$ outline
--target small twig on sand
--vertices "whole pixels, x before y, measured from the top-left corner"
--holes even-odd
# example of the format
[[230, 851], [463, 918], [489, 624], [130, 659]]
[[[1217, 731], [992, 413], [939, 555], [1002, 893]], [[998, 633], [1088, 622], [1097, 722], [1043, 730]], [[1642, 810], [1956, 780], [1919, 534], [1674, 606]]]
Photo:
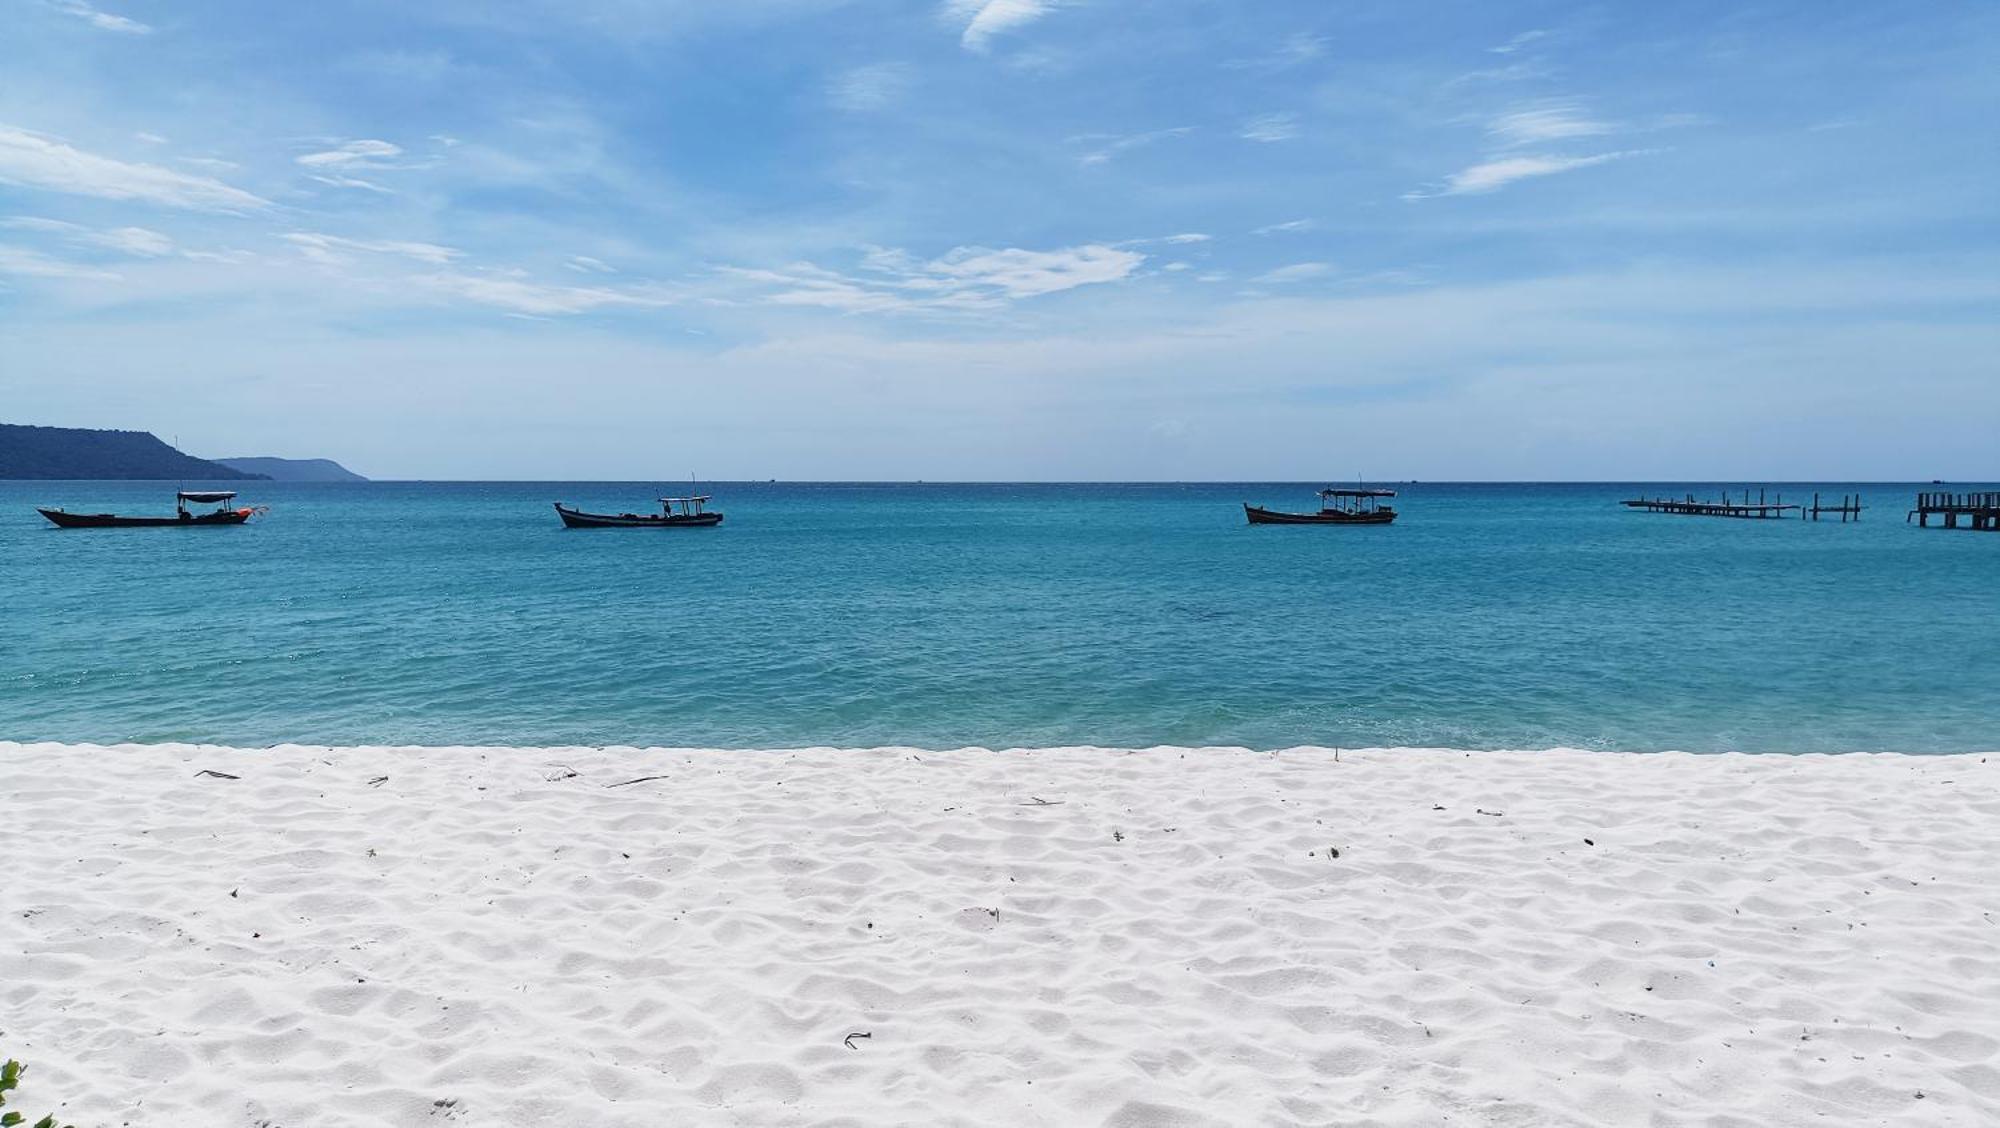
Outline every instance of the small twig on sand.
[[367, 782], [367, 786], [376, 787], [388, 782], [389, 776], [384, 775], [372, 778]]
[[230, 780], [239, 780], [239, 776], [210, 769], [203, 769], [194, 774], [197, 779], [204, 776]]
[[1504, 812], [1494, 811], [1488, 811], [1481, 808], [1476, 808], [1476, 813], [1482, 815], [1493, 817], [1504, 817]]
[[653, 775], [606, 785], [606, 789], [622, 787], [650, 781], [669, 779], [667, 775]]
[[856, 1050], [859, 1048], [854, 1043], [854, 1039], [858, 1038], [865, 1039], [872, 1039], [872, 1032], [866, 1032], [858, 1031], [849, 1033], [843, 1038], [843, 1043], [849, 1050]]
[[1032, 802], [1028, 803], [1016, 804], [1020, 806], [1041, 806], [1064, 805], [1066, 801], [1051, 801], [1034, 796], [1030, 796]]

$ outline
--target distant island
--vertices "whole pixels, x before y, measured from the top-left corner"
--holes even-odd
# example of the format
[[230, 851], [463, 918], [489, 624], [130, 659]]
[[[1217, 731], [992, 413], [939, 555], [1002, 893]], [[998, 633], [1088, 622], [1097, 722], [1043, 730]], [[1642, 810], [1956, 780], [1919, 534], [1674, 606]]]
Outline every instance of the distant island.
[[320, 458], [308, 459], [295, 459], [262, 456], [221, 458], [214, 461], [239, 471], [277, 481], [308, 482], [365, 482], [370, 479], [351, 471], [333, 460]]
[[111, 479], [201, 481], [267, 480], [268, 475], [193, 457], [168, 445], [149, 432], [48, 427], [0, 424], [0, 479], [59, 480]]

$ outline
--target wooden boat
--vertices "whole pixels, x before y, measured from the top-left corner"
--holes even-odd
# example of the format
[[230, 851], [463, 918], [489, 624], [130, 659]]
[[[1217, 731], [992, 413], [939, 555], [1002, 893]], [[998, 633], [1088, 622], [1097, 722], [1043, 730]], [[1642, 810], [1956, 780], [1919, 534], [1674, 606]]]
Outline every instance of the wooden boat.
[[698, 496], [659, 499], [663, 509], [660, 514], [603, 514], [584, 512], [557, 501], [555, 508], [567, 528], [661, 528], [712, 527], [723, 522], [723, 513], [706, 511], [705, 506], [710, 497]]
[[1303, 513], [1276, 511], [1243, 503], [1248, 524], [1306, 524], [1385, 525], [1392, 523], [1397, 515], [1392, 507], [1381, 503], [1380, 499], [1397, 496], [1393, 490], [1369, 489], [1330, 489], [1319, 491], [1321, 506], [1319, 512]]
[[[176, 496], [176, 514], [172, 516], [130, 516], [72, 513], [62, 509], [38, 508], [38, 512], [60, 528], [167, 527], [201, 527], [242, 525], [262, 508], [229, 506], [237, 495], [228, 491], [179, 491]], [[214, 511], [196, 513], [188, 508], [190, 504], [219, 506]]]

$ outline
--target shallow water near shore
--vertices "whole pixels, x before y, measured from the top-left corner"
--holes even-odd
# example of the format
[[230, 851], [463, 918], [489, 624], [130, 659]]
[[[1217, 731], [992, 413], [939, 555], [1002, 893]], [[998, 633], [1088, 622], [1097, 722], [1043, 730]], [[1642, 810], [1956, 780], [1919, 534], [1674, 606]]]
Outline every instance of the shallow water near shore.
[[1869, 749], [1940, 752], [2000, 748], [1992, 707], [2000, 696], [2000, 535], [1904, 525], [1917, 484], [1772, 486], [1789, 501], [1860, 491], [1869, 507], [1860, 523], [1722, 520], [1629, 513], [1615, 503], [1638, 492], [1716, 496], [1719, 485], [1401, 484], [1400, 521], [1389, 528], [1247, 527], [1238, 502], [1309, 509], [1316, 484], [976, 485], [711, 484], [727, 522], [717, 530], [565, 531], [549, 502], [622, 512], [685, 486], [590, 483], [240, 483], [244, 500], [272, 511], [244, 529], [56, 531], [32, 507], [151, 512], [170, 508], [173, 483], [0, 483], [0, 739], [227, 743], [789, 746], [1301, 745], [1814, 751]]

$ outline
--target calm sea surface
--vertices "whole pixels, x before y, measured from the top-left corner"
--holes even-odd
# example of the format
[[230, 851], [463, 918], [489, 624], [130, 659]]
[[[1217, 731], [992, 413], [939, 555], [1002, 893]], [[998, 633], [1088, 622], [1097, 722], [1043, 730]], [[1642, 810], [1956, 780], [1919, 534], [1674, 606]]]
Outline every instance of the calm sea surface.
[[[1917, 484], [1781, 486], [1786, 498], [1860, 491], [1870, 508], [1861, 524], [1734, 521], [1631, 513], [1614, 504], [1635, 485], [1404, 485], [1392, 528], [1246, 527], [1239, 501], [1308, 509], [1316, 484], [1064, 485], [712, 484], [727, 523], [715, 530], [565, 531], [549, 505], [555, 499], [616, 511], [643, 508], [661, 489], [649, 484], [241, 484], [245, 502], [270, 504], [268, 516], [242, 529], [57, 531], [32, 509], [168, 511], [171, 483], [4, 483], [0, 490], [0, 740], [704, 745], [712, 746], [1296, 744], [1686, 750], [2000, 750], [2000, 535], [1905, 526]], [[1714, 496], [1719, 486], [1646, 486], [1646, 491]]]

